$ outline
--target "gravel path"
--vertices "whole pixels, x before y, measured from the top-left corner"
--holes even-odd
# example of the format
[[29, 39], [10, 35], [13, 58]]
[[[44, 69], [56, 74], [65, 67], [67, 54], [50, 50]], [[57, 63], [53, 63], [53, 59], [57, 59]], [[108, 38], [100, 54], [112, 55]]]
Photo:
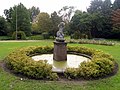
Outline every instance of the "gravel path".
[[41, 40], [1, 40], [0, 42], [39, 42]]

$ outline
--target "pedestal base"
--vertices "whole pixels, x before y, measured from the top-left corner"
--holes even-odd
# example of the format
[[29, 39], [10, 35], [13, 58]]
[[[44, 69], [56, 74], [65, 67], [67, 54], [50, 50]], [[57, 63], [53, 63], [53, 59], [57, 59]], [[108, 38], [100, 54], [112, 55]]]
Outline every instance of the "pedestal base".
[[54, 41], [54, 49], [53, 56], [53, 60], [60, 61], [67, 61], [67, 46], [66, 48], [67, 44], [66, 42], [62, 42]]

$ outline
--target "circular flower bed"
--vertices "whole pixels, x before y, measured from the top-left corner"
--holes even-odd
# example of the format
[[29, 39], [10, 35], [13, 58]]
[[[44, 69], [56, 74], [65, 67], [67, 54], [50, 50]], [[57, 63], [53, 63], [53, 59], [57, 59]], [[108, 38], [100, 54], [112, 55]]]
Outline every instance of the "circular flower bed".
[[[59, 78], [59, 76], [55, 73], [52, 72], [52, 66], [45, 61], [44, 60], [36, 61], [32, 60], [31, 56], [38, 55], [42, 54], [53, 53], [53, 47], [47, 47], [49, 46], [42, 47], [37, 46], [33, 47], [27, 47], [19, 49], [9, 54], [5, 59], [5, 61], [7, 68], [11, 69], [14, 73], [18, 73], [22, 74], [31, 78], [40, 79], [46, 79], [55, 80]], [[86, 62], [82, 62], [79, 67], [80, 68], [67, 68], [64, 73], [65, 77], [69, 78], [67, 79], [76, 78], [82, 78], [80, 77], [87, 78], [93, 78], [102, 77], [108, 75], [113, 72], [114, 66], [114, 60], [111, 55], [105, 53], [101, 51], [84, 47], [67, 47], [68, 54], [70, 52], [80, 53], [81, 54], [85, 54], [91, 57], [91, 60]]]

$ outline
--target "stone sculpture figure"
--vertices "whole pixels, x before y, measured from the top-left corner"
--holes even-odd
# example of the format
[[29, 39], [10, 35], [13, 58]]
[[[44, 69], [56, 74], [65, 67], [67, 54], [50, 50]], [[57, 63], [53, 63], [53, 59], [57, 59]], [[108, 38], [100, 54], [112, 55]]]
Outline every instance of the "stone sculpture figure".
[[60, 22], [59, 26], [58, 24], [59, 30], [58, 32], [57, 30], [57, 34], [56, 41], [64, 41], [64, 36], [63, 32], [65, 24], [64, 22]]

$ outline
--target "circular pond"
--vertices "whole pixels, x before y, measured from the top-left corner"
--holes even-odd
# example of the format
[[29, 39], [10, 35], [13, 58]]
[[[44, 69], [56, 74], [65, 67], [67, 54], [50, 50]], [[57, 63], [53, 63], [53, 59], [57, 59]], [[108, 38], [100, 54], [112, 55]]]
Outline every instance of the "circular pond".
[[91, 60], [88, 58], [83, 56], [71, 54], [67, 54], [67, 61], [57, 61], [53, 60], [53, 54], [44, 54], [40, 55], [34, 56], [31, 58], [36, 61], [42, 60], [46, 60], [48, 64], [51, 64], [52, 66], [52, 71], [55, 72], [64, 72], [66, 68], [78, 68], [81, 62]]

